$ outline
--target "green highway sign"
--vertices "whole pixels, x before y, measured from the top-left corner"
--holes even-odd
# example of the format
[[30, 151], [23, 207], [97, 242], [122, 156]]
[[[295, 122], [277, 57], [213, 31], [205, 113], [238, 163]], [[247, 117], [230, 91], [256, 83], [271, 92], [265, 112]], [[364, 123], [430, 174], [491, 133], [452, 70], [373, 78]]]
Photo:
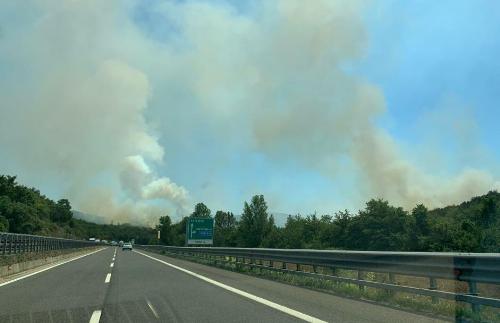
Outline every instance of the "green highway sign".
[[214, 218], [188, 218], [186, 225], [186, 239], [188, 245], [193, 244], [199, 244], [208, 245], [213, 244], [213, 238]]

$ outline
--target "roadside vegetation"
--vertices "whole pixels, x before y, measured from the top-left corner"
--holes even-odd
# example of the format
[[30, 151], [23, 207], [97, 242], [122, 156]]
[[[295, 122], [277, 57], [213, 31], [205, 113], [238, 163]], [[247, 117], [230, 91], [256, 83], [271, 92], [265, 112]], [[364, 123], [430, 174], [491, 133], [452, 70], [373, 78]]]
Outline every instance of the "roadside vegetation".
[[[289, 215], [284, 227], [278, 227], [272, 215], [268, 214], [266, 201], [262, 195], [255, 195], [249, 203], [245, 201], [242, 216], [238, 220], [232, 212], [217, 211], [214, 216], [214, 246], [242, 247], [331, 249], [388, 251], [473, 252], [500, 252], [500, 192], [490, 192], [482, 196], [476, 197], [459, 205], [429, 210], [423, 205], [417, 205], [410, 211], [390, 205], [387, 200], [373, 199], [366, 203], [366, 207], [355, 214], [346, 210], [330, 215]], [[161, 231], [161, 244], [181, 246], [185, 244], [185, 230], [187, 217], [173, 224], [169, 216], [163, 216], [157, 228]], [[204, 203], [198, 203], [191, 217], [211, 217], [212, 213]]]

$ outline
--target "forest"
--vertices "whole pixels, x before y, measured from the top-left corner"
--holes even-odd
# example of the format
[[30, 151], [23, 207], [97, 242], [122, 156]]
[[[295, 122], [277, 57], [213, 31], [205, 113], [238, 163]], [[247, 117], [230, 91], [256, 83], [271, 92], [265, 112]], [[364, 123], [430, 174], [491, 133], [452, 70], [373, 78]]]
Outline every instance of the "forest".
[[[356, 213], [352, 213], [346, 210], [338, 212], [333, 215], [289, 215], [284, 227], [278, 227], [272, 215], [268, 213], [267, 204], [263, 195], [255, 195], [249, 203], [245, 202], [242, 215], [239, 219], [231, 212], [218, 211], [213, 215], [208, 207], [202, 203], [197, 204], [191, 216], [198, 217], [214, 217], [214, 246], [240, 247], [333, 249], [356, 250], [399, 251], [464, 252], [500, 252], [500, 193], [492, 191], [482, 196], [476, 197], [459, 205], [430, 210], [423, 205], [416, 205], [412, 210], [407, 211], [400, 207], [391, 206], [387, 201], [380, 199], [373, 199], [367, 202], [365, 208]], [[185, 228], [187, 217], [176, 223], [172, 223], [169, 216], [162, 216], [158, 228], [161, 232], [161, 244], [184, 246], [185, 236]]]
[[[409, 210], [390, 205], [388, 201], [381, 199], [373, 199], [367, 202], [364, 208], [355, 213], [345, 210], [330, 214], [289, 215], [284, 226], [277, 226], [263, 195], [255, 195], [248, 202], [244, 202], [241, 217], [222, 209], [214, 213], [203, 203], [196, 204], [190, 217], [213, 217], [215, 222], [214, 235], [214, 246], [278, 248], [293, 248], [396, 251], [471, 252], [500, 252], [500, 193], [493, 191], [460, 204], [430, 210], [421, 204]], [[175, 223], [168, 214], [160, 217], [158, 225], [154, 228], [143, 227], [126, 224], [97, 224], [74, 218], [70, 202], [65, 199], [53, 201], [40, 193], [37, 189], [19, 185], [15, 176], [1, 176], [0, 177], [0, 232], [11, 232], [84, 239], [95, 237], [110, 240], [133, 240], [140, 244], [160, 244], [181, 246], [185, 244], [186, 217]], [[160, 241], [157, 240], [156, 230], [160, 231]]]

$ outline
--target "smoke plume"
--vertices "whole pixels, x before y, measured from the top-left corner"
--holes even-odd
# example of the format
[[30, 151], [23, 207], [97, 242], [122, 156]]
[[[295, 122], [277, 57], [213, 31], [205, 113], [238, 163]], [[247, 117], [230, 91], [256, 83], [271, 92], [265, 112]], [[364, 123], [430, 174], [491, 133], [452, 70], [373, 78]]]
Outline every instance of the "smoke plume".
[[[364, 199], [379, 197], [407, 207], [423, 202], [431, 207], [457, 202], [500, 186], [495, 176], [486, 170], [466, 167], [452, 174], [436, 175], [404, 155], [404, 143], [398, 142], [376, 122], [388, 111], [380, 88], [349, 68], [365, 55], [370, 43], [363, 17], [370, 8], [366, 1], [292, 0], [256, 2], [246, 15], [224, 2], [186, 1], [151, 2], [148, 9], [156, 19], [154, 23], [163, 33], [151, 31], [134, 14], [142, 1], [69, 1], [21, 1], [0, 3], [0, 10], [15, 18], [4, 23], [0, 40], [0, 62], [4, 76], [0, 78], [0, 167], [31, 183], [51, 183], [81, 211], [103, 215], [114, 222], [151, 223], [166, 210], [178, 216], [186, 214], [192, 199], [187, 189], [162, 173], [168, 172], [168, 156], [176, 152], [164, 150], [159, 140], [189, 143], [196, 136], [209, 136], [217, 141], [215, 158], [202, 161], [208, 169], [222, 169], [236, 151], [257, 151], [278, 162], [292, 160], [329, 178], [334, 186], [347, 169], [355, 174], [355, 188], [363, 194], [345, 193], [346, 200], [361, 195]], [[204, 134], [195, 133], [188, 125], [194, 121], [204, 125]], [[153, 127], [146, 115], [158, 118]], [[218, 180], [201, 178], [200, 182]]]

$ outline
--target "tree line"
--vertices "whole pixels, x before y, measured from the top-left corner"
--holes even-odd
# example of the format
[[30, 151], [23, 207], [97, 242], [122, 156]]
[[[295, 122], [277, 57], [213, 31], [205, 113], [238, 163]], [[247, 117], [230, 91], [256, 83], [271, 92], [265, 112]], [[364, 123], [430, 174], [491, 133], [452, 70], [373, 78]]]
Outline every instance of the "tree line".
[[[267, 204], [263, 195], [254, 195], [249, 203], [244, 203], [242, 215], [238, 220], [232, 212], [217, 211], [214, 216], [214, 246], [234, 247], [293, 248], [364, 250], [395, 251], [414, 251], [500, 252], [500, 192], [490, 192], [482, 196], [476, 197], [459, 205], [429, 210], [422, 203], [409, 211], [391, 205], [383, 199], [373, 199], [366, 203], [365, 208], [356, 213], [345, 210], [331, 215], [289, 215], [283, 227], [276, 226], [273, 215], [269, 214]], [[160, 244], [181, 246], [185, 244], [185, 232], [187, 217], [173, 224], [169, 216], [162, 216], [157, 228], [161, 233]], [[212, 217], [211, 211], [204, 203], [198, 203], [190, 217]]]
[[[417, 205], [411, 210], [393, 206], [383, 199], [371, 199], [363, 209], [355, 213], [345, 210], [332, 214], [289, 215], [284, 226], [277, 226], [273, 215], [269, 213], [267, 204], [263, 195], [253, 196], [250, 201], [244, 203], [241, 216], [236, 216], [231, 212], [220, 210], [214, 213], [203, 203], [197, 203], [190, 217], [214, 217], [214, 246], [243, 247], [335, 249], [360, 250], [429, 251], [492, 252], [500, 252], [500, 192], [490, 192], [458, 205], [429, 210], [423, 205]], [[71, 238], [83, 238], [96, 237], [109, 240], [134, 240], [140, 244], [148, 244], [157, 243], [181, 246], [185, 244], [186, 225], [188, 216], [174, 223], [168, 215], [161, 217], [156, 229], [130, 225], [97, 224], [74, 218], [69, 200], [63, 199], [54, 201], [41, 194], [37, 189], [19, 185], [16, 181], [16, 177], [0, 175], [0, 232], [12, 232]], [[160, 231], [161, 240], [157, 241], [156, 230]]]

